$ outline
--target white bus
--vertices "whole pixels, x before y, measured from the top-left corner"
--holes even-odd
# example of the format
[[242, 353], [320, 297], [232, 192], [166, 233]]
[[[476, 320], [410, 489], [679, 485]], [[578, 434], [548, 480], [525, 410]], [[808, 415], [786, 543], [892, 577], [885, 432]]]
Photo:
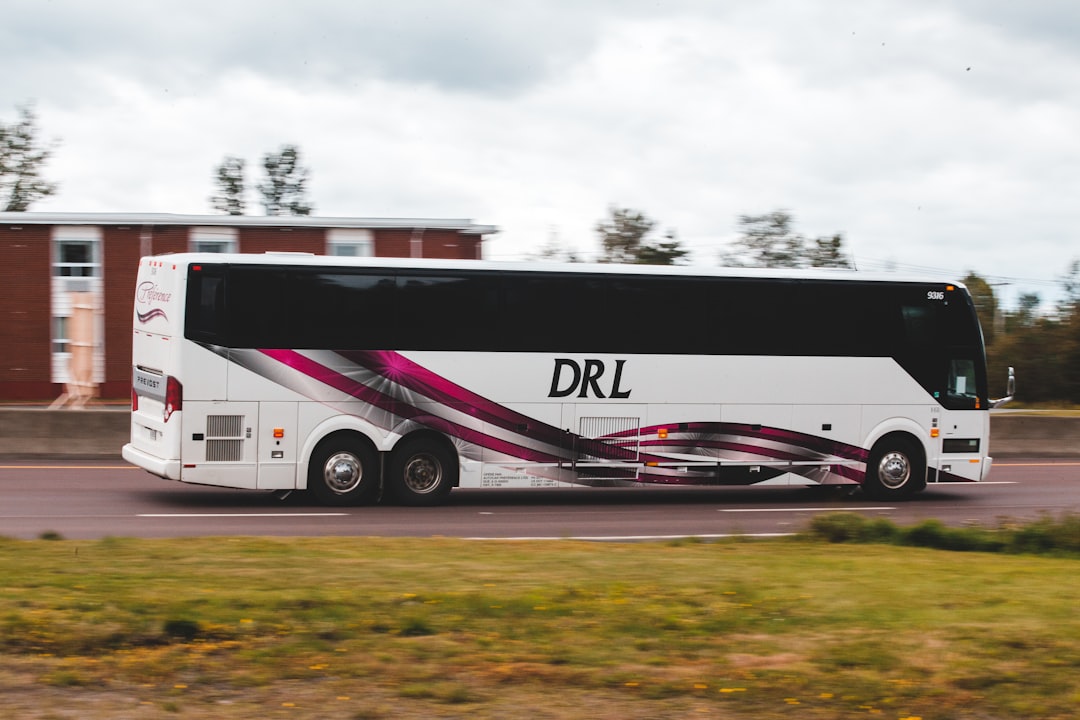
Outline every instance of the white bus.
[[871, 497], [900, 500], [934, 482], [985, 480], [990, 464], [988, 397], [983, 337], [969, 293], [961, 284], [834, 271], [778, 271], [324, 257], [298, 254], [180, 254], [145, 258], [140, 262], [134, 305], [132, 426], [122, 457], [160, 477], [190, 483], [262, 490], [308, 490], [325, 505], [348, 505], [388, 499], [411, 505], [439, 505], [454, 488], [522, 488], [620, 485], [860, 484]]

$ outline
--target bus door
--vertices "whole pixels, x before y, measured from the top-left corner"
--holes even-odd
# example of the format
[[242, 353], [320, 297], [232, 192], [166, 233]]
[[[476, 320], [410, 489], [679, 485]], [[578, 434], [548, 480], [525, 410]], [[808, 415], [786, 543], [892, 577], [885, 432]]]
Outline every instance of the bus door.
[[641, 425], [646, 416], [646, 407], [642, 405], [610, 404], [576, 404], [568, 403], [563, 406], [563, 423], [570, 459], [567, 464], [577, 475], [579, 482], [586, 484], [613, 484], [619, 481], [636, 481], [640, 464]]
[[983, 464], [987, 451], [989, 428], [988, 402], [983, 399], [976, 374], [978, 363], [970, 358], [954, 357], [949, 362], [948, 382], [939, 421], [941, 443], [938, 466], [939, 480], [948, 480], [952, 476], [967, 480], [980, 480], [984, 472]]

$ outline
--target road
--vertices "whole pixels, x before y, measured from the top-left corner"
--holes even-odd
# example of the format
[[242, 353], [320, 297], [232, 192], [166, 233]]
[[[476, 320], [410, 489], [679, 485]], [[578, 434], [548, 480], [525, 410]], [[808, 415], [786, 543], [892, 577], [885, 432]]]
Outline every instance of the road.
[[448, 505], [440, 508], [367, 507], [338, 509], [317, 506], [302, 492], [283, 499], [267, 493], [200, 487], [162, 480], [124, 464], [0, 464], [0, 536], [31, 539], [51, 532], [68, 539], [94, 539], [109, 536], [140, 537], [172, 537], [222, 535], [293, 536], [439, 536], [477, 538], [580, 538], [616, 540], [743, 534], [762, 535], [792, 533], [803, 529], [811, 517], [822, 512], [851, 511], [905, 525], [935, 517], [950, 525], [977, 523], [993, 528], [1004, 518], [1031, 520], [1043, 514], [1080, 513], [1080, 462], [1033, 458], [996, 461], [990, 483], [934, 485], [908, 502], [894, 503], [871, 501], [857, 493], [845, 497], [825, 488], [674, 488], [586, 489], [523, 491], [455, 491]]

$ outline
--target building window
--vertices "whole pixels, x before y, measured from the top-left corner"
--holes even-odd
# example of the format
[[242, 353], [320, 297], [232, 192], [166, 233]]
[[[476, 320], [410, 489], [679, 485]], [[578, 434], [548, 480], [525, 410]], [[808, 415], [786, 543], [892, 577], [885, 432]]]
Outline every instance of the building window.
[[369, 257], [374, 255], [373, 231], [365, 229], [330, 228], [327, 233], [327, 253], [334, 256], [355, 257]]
[[193, 252], [218, 253], [228, 253], [237, 251], [237, 229], [225, 227], [194, 227], [190, 229], [189, 242], [189, 249]]
[[67, 385], [67, 393], [85, 399], [96, 395], [96, 385], [104, 381], [104, 342], [102, 240], [101, 228], [94, 226], [54, 226], [52, 234], [51, 334], [51, 382]]
[[56, 245], [56, 261], [54, 265], [54, 275], [60, 277], [94, 277], [99, 274], [100, 264], [97, 251], [98, 243], [97, 239], [87, 238], [83, 239], [76, 236], [70, 238], [58, 237]]
[[70, 341], [68, 327], [70, 317], [53, 317], [53, 333], [52, 337], [53, 345], [53, 353], [65, 353], [69, 352], [69, 343]]

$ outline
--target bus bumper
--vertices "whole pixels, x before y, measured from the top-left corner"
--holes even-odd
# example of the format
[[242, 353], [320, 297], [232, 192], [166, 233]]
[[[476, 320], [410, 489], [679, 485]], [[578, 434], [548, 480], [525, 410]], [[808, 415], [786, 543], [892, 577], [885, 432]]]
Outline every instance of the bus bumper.
[[128, 443], [122, 447], [122, 456], [124, 460], [162, 478], [173, 480], [180, 480], [181, 466], [180, 460], [167, 460], [147, 454]]

